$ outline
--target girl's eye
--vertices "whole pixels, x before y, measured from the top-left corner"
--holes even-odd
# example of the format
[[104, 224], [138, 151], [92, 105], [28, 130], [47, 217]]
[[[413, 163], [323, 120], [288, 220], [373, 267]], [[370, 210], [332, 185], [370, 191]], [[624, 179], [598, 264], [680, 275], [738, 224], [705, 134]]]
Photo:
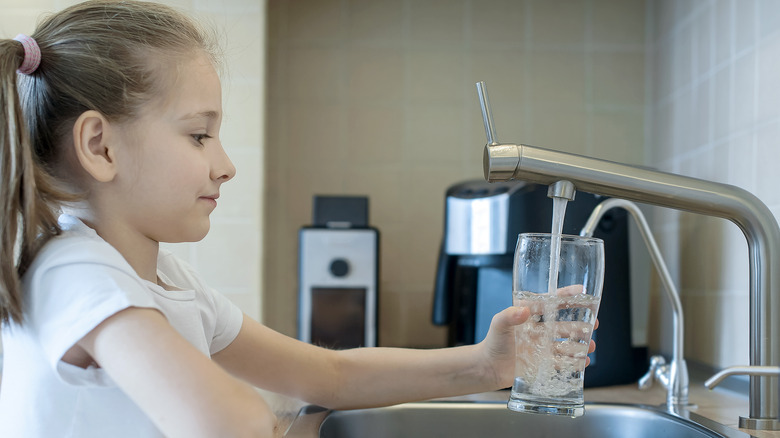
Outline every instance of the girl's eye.
[[203, 140], [212, 138], [210, 135], [206, 134], [192, 134], [192, 136], [198, 144], [203, 145]]

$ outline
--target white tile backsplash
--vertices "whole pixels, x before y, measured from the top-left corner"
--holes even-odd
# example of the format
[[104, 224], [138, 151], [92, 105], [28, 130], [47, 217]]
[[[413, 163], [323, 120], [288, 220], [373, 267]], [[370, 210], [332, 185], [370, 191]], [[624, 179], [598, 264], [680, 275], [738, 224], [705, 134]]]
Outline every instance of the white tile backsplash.
[[780, 77], [780, 33], [777, 32], [759, 41], [756, 52], [757, 60], [757, 67], [756, 80], [757, 82], [756, 95], [761, 97], [756, 99], [756, 115], [758, 123], [769, 121], [775, 118], [780, 107], [780, 87], [776, 86]]
[[591, 14], [593, 21], [590, 28], [594, 44], [602, 44], [635, 45], [644, 46], [645, 40], [644, 30], [646, 25], [645, 0], [594, 0]]
[[[776, 20], [779, 1], [733, 0], [681, 2], [670, 1], [649, 2], [649, 19], [654, 22], [652, 64], [648, 66], [648, 75], [656, 75], [650, 92], [651, 126], [646, 147], [651, 164], [665, 170], [736, 185], [754, 193], [776, 213], [780, 205], [780, 198], [772, 188], [780, 184], [780, 175], [775, 170], [779, 158], [777, 143], [780, 120], [780, 60], [780, 21]], [[721, 220], [695, 219], [686, 214], [676, 217], [672, 215], [656, 216], [655, 226], [664, 236], [661, 246], [672, 269], [679, 273], [686, 314], [686, 357], [718, 367], [747, 363], [748, 254], [744, 236], [734, 225]], [[694, 59], [692, 66], [686, 59]]]

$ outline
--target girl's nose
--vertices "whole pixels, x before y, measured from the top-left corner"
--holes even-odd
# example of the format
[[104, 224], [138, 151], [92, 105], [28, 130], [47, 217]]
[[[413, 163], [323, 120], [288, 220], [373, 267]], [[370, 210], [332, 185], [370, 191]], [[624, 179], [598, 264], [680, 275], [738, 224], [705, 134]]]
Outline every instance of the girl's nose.
[[235, 176], [236, 172], [236, 168], [228, 156], [220, 142], [216, 152], [216, 156], [214, 159], [214, 163], [212, 167], [212, 179], [217, 180], [222, 183], [227, 182]]

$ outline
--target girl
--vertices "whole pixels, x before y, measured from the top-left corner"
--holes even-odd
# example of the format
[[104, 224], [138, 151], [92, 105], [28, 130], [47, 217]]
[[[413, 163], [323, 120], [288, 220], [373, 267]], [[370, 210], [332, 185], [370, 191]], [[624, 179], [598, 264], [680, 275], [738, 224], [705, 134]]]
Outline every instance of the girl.
[[192, 269], [159, 248], [159, 242], [198, 241], [206, 235], [221, 185], [234, 177], [235, 169], [218, 139], [222, 114], [215, 44], [190, 19], [165, 6], [134, 1], [94, 0], [70, 7], [44, 20], [32, 35], [0, 41], [0, 189], [3, 195], [0, 204], [0, 311], [5, 357], [0, 396], [0, 425], [4, 437], [272, 436], [275, 418], [254, 387], [263, 388], [331, 408], [367, 407], [510, 387], [514, 363], [514, 326], [528, 318], [528, 309], [510, 308], [496, 315], [487, 338], [482, 344], [432, 351], [378, 348], [331, 351], [287, 338], [246, 317], [225, 298], [205, 285]]

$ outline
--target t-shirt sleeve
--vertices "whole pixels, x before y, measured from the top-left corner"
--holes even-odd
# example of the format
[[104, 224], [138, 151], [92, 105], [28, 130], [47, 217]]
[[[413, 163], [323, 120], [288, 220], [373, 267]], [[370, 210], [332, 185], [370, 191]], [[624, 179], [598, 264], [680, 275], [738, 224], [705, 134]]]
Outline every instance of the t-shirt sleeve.
[[[64, 264], [49, 268], [36, 275], [36, 285], [32, 288], [29, 321], [36, 333], [46, 360], [66, 382], [75, 384], [83, 383], [83, 376], [76, 376], [73, 372], [75, 367], [62, 367], [61, 360], [64, 354], [94, 328], [109, 317], [122, 310], [131, 307], [159, 308], [138, 277], [118, 267], [99, 263], [80, 262]], [[64, 368], [70, 372], [64, 373]], [[96, 381], [91, 383], [100, 384]]]
[[209, 355], [213, 355], [228, 346], [237, 336], [243, 324], [243, 313], [239, 307], [223, 294], [207, 285], [191, 265], [180, 259], [168, 251], [161, 249], [158, 262], [159, 275], [170, 280], [179, 287], [193, 289], [205, 305], [201, 317], [205, 327], [208, 340]]
[[216, 318], [215, 329], [209, 349], [212, 355], [226, 348], [238, 335], [243, 323], [243, 313], [238, 306], [222, 294], [212, 289], [207, 288], [207, 292], [212, 298], [217, 317]]

